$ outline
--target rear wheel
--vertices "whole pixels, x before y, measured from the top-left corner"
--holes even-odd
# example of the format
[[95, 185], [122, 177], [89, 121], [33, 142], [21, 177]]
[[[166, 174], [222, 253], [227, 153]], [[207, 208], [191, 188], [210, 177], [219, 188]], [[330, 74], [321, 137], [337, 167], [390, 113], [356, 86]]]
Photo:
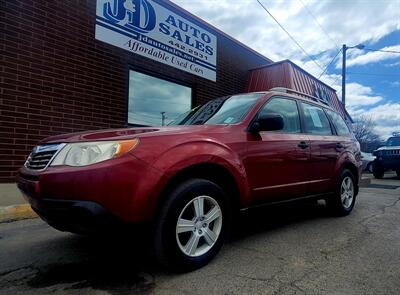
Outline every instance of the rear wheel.
[[396, 170], [396, 174], [399, 178], [400, 176], [400, 170]]
[[374, 163], [373, 166], [373, 174], [376, 179], [380, 179], [383, 178], [384, 174], [384, 168], [377, 163]]
[[370, 173], [374, 172], [373, 171], [372, 167], [372, 163], [371, 162], [367, 164], [366, 171], [368, 171]]
[[328, 208], [330, 209], [332, 213], [338, 216], [344, 216], [350, 214], [354, 206], [356, 197], [356, 185], [354, 176], [350, 170], [345, 169], [341, 174], [334, 196], [333, 196], [326, 200]]
[[223, 243], [227, 224], [229, 218], [228, 214], [226, 197], [223, 190], [216, 184], [207, 180], [199, 179], [191, 179], [179, 185], [175, 190], [171, 192], [160, 210], [160, 214], [155, 226], [154, 245], [154, 253], [159, 263], [168, 268], [175, 270], [192, 270], [203, 266], [209, 262], [217, 253], [220, 249]]

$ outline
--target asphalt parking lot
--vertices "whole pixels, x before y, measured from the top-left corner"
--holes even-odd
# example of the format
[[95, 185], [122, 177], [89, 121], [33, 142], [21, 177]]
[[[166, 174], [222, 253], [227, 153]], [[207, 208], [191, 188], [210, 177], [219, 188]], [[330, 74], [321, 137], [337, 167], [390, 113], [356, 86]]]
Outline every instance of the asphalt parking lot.
[[355, 209], [350, 216], [342, 218], [330, 217], [323, 204], [294, 204], [277, 207], [270, 207], [244, 212], [233, 235], [216, 258], [207, 266], [191, 273], [179, 274], [168, 273], [148, 263], [149, 259], [142, 246], [133, 239], [103, 237], [94, 239], [56, 231], [37, 218], [0, 224], [0, 294], [46, 294], [50, 293], [61, 294], [174, 294], [178, 293], [189, 294], [400, 294], [400, 179], [390, 175], [386, 179], [362, 188], [358, 197]]

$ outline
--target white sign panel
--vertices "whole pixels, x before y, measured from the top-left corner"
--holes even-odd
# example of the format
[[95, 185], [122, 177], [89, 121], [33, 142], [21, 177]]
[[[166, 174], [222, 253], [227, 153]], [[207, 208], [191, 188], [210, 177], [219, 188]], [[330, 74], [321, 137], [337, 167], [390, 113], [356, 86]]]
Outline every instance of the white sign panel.
[[119, 47], [174, 67], [216, 82], [216, 66], [217, 40], [216, 36], [179, 15], [172, 12], [162, 5], [152, 0], [97, 0], [96, 17], [96, 39]]

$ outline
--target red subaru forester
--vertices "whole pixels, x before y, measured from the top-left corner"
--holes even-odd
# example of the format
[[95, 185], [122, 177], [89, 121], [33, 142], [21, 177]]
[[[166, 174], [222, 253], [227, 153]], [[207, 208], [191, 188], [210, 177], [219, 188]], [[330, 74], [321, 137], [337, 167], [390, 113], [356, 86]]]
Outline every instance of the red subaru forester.
[[327, 104], [305, 95], [280, 91], [250, 93], [217, 98], [183, 115], [167, 127], [132, 128], [76, 133], [51, 137], [42, 141], [33, 150], [19, 174], [18, 185], [36, 212], [49, 224], [58, 230], [86, 233], [102, 230], [109, 224], [134, 224], [138, 223], [151, 225], [154, 255], [162, 264], [183, 269], [191, 269], [203, 266], [213, 258], [222, 246], [231, 217], [240, 210], [262, 204], [281, 202], [304, 198], [325, 199], [328, 207], [338, 215], [348, 215], [354, 207], [361, 171], [361, 163], [359, 145], [343, 118]]

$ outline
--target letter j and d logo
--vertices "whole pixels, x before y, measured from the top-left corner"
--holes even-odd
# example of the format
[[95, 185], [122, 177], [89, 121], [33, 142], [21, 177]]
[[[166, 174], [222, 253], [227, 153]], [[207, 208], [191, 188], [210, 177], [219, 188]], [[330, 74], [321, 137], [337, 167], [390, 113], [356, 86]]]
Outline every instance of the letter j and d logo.
[[107, 0], [103, 5], [103, 16], [108, 20], [114, 23], [116, 23], [134, 31], [142, 33], [146, 33], [154, 29], [156, 22], [156, 17], [154, 9], [150, 3], [146, 0]]

